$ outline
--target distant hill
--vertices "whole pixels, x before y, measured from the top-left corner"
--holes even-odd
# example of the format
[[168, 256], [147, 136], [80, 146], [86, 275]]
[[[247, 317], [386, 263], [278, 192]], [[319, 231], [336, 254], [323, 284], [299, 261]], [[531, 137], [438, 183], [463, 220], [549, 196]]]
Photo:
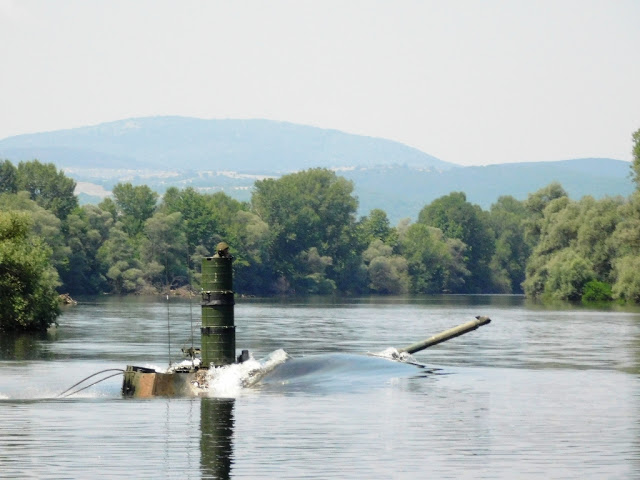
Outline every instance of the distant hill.
[[283, 173], [316, 167], [369, 166], [395, 164], [442, 170], [455, 166], [418, 150], [390, 140], [349, 134], [343, 132], [268, 120], [209, 120], [181, 117], [149, 117], [124, 120], [86, 127], [10, 137], [0, 141], [0, 157], [18, 161], [36, 158], [68, 168], [114, 168], [174, 170], [179, 169], [204, 170], [230, 170], [238, 172], [274, 172]]
[[421, 208], [442, 196], [457, 191], [465, 192], [468, 201], [479, 205], [486, 210], [501, 196], [510, 195], [519, 200], [525, 200], [528, 194], [536, 191], [555, 181], [560, 183], [572, 199], [579, 199], [588, 194], [598, 199], [607, 196], [629, 196], [634, 190], [634, 185], [629, 177], [630, 162], [603, 158], [587, 158], [571, 160], [547, 162], [500, 164], [478, 167], [460, 167], [440, 172], [427, 172], [404, 166], [395, 166], [357, 169], [340, 173], [354, 182], [362, 211], [367, 212], [374, 208], [384, 209], [394, 224], [401, 218], [416, 219]]
[[238, 200], [249, 201], [254, 180], [315, 167], [333, 168], [341, 175], [353, 181], [360, 206], [359, 214], [364, 215], [374, 208], [384, 209], [393, 225], [403, 218], [416, 219], [421, 208], [437, 198], [455, 191], [464, 191], [469, 201], [487, 209], [502, 195], [511, 195], [520, 200], [526, 199], [527, 195], [555, 181], [559, 182], [574, 200], [590, 194], [596, 198], [619, 195], [628, 196], [635, 188], [629, 177], [630, 162], [604, 158], [591, 158], [546, 162], [500, 164], [481, 167], [463, 167], [443, 161], [400, 143], [382, 139], [347, 134], [342, 132], [267, 120], [206, 120], [178, 117], [154, 117], [127, 120], [74, 129], [17, 136], [0, 140], [0, 159], [7, 158], [14, 162], [36, 159], [55, 164], [78, 182], [77, 192], [82, 203], [98, 202], [117, 182], [143, 183], [162, 194], [170, 185], [182, 188], [190, 186], [205, 192], [223, 191]]

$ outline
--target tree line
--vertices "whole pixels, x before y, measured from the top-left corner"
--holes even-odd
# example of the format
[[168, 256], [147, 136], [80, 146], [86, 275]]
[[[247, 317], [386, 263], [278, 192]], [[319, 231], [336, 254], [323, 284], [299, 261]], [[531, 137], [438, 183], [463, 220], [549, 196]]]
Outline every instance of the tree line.
[[[185, 287], [199, 288], [201, 258], [213, 254], [217, 242], [227, 241], [235, 258], [235, 291], [255, 295], [287, 294], [524, 293], [528, 296], [575, 301], [621, 300], [640, 304], [640, 190], [628, 197], [571, 200], [560, 184], [553, 183], [520, 201], [510, 196], [502, 196], [486, 211], [468, 201], [463, 192], [454, 192], [423, 206], [415, 223], [407, 219], [392, 227], [384, 210], [376, 209], [358, 219], [353, 183], [331, 171], [319, 168], [256, 182], [250, 202], [240, 202], [223, 193], [203, 194], [192, 188], [169, 188], [161, 198], [147, 186], [121, 183], [113, 187], [113, 195], [97, 205], [79, 205], [74, 193], [75, 182], [51, 165], [35, 160], [14, 165], [8, 159], [0, 162], [0, 328], [36, 329], [55, 321], [55, 292], [67, 292], [73, 295], [152, 293]], [[632, 135], [634, 160], [630, 174], [640, 187], [640, 129]]]

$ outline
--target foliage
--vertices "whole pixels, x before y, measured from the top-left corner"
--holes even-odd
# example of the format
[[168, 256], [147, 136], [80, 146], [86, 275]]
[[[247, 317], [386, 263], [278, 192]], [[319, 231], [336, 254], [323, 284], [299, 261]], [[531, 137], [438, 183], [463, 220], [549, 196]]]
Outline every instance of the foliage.
[[398, 242], [397, 231], [391, 227], [386, 212], [380, 209], [373, 209], [367, 216], [362, 218], [359, 223], [359, 227], [363, 237], [363, 241], [370, 245], [374, 240], [378, 239], [388, 245], [394, 245]]
[[451, 292], [455, 293], [464, 290], [466, 280], [471, 273], [466, 269], [464, 255], [467, 246], [458, 239], [445, 239], [442, 230], [417, 223], [400, 230], [400, 252], [407, 262], [412, 293], [434, 293]]
[[184, 229], [188, 244], [192, 249], [198, 245], [202, 245], [210, 251], [213, 251], [215, 244], [219, 241], [220, 237], [213, 238], [212, 233], [220, 231], [219, 219], [211, 210], [211, 206], [212, 200], [190, 188], [181, 191], [174, 187], [170, 187], [164, 195], [161, 207], [169, 214], [178, 212], [182, 214], [184, 225]]
[[466, 195], [462, 192], [455, 192], [438, 199], [423, 208], [419, 214], [418, 223], [439, 228], [447, 239], [458, 239], [466, 245], [464, 261], [464, 267], [469, 271], [469, 275], [459, 293], [481, 293], [491, 291], [491, 277], [490, 262], [495, 250], [494, 234], [489, 225], [488, 215], [477, 206], [466, 201]]
[[525, 293], [530, 296], [549, 296], [555, 298], [577, 300], [582, 296], [584, 285], [591, 280], [610, 283], [613, 278], [613, 267], [616, 255], [613, 239], [621, 219], [622, 200], [607, 198], [597, 201], [590, 197], [584, 197], [579, 202], [571, 201], [567, 196], [557, 196], [548, 202], [536, 221], [538, 241], [529, 258], [527, 265], [527, 277], [524, 283]]
[[621, 219], [610, 239], [609, 244], [615, 253], [612, 275], [614, 298], [636, 303], [640, 303], [640, 274], [638, 268], [640, 264], [640, 190], [637, 190], [619, 209]]
[[254, 213], [244, 210], [240, 210], [229, 218], [229, 223], [226, 229], [225, 237], [234, 247], [234, 269], [237, 274], [234, 281], [237, 287], [248, 293], [257, 294], [269, 291], [269, 286], [273, 284], [274, 276], [268, 257], [269, 226]]
[[144, 224], [153, 214], [155, 210], [158, 195], [145, 185], [137, 186], [134, 187], [131, 183], [121, 183], [114, 186], [113, 191], [114, 200], [117, 210], [118, 220], [122, 222], [122, 228], [130, 236], [134, 236], [140, 234], [144, 228]]
[[630, 255], [616, 259], [616, 281], [612, 289], [614, 297], [629, 302], [636, 303], [640, 303], [640, 257], [636, 255]]
[[16, 194], [0, 194], [0, 207], [2, 210], [28, 213], [32, 221], [31, 233], [42, 239], [51, 249], [51, 256], [50, 261], [61, 276], [69, 270], [69, 257], [71, 253], [71, 249], [66, 242], [63, 222], [50, 211], [46, 210], [34, 201], [29, 198], [29, 193], [25, 191], [21, 191]]
[[355, 234], [355, 214], [358, 202], [352, 196], [353, 184], [326, 169], [313, 169], [285, 176], [278, 179], [267, 179], [256, 182], [252, 202], [252, 211], [269, 226], [269, 237], [267, 241], [267, 255], [278, 278], [272, 286], [273, 291], [285, 286], [294, 291], [308, 291], [307, 272], [304, 265], [304, 253], [315, 247], [321, 257], [331, 257], [331, 264], [326, 270], [326, 277], [334, 282], [337, 288], [348, 289], [345, 279], [356, 266], [354, 258], [359, 257], [364, 247], [360, 245]]
[[160, 289], [164, 285], [179, 287], [188, 284], [188, 277], [185, 265], [185, 260], [188, 253], [186, 249], [186, 236], [183, 231], [182, 217], [179, 212], [168, 214], [158, 212], [145, 222], [144, 229], [144, 236], [140, 244], [141, 262], [145, 283]]
[[245, 292], [255, 294], [267, 291], [275, 281], [269, 267], [267, 247], [269, 228], [255, 213], [248, 211], [249, 205], [235, 200], [221, 192], [213, 194], [202, 194], [191, 188], [180, 190], [171, 187], [165, 194], [159, 209], [168, 214], [180, 212], [182, 216], [182, 229], [186, 237], [185, 255], [190, 252], [192, 259], [189, 263], [188, 276], [197, 284], [199, 276], [198, 270], [202, 256], [213, 252], [217, 243], [224, 240], [231, 245], [232, 253], [235, 257], [234, 266], [236, 273], [235, 286]]
[[[193, 188], [169, 188], [158, 204], [158, 195], [148, 187], [124, 183], [114, 186], [114, 195], [95, 206], [78, 207], [73, 192], [74, 183], [51, 165], [44, 165], [34, 160], [15, 167], [8, 161], [0, 162], [0, 211], [31, 220], [24, 233], [12, 234], [11, 248], [36, 248], [39, 253], [28, 258], [42, 267], [41, 277], [54, 293], [60, 277], [64, 291], [76, 294], [119, 293], [147, 293], [199, 283], [201, 258], [210, 255], [219, 241], [229, 242], [234, 259], [235, 289], [243, 293], [356, 293], [393, 294], [416, 293], [523, 293], [532, 297], [588, 301], [609, 298], [640, 304], [640, 188], [630, 198], [570, 199], [560, 183], [552, 183], [520, 201], [508, 196], [500, 197], [487, 212], [467, 201], [465, 193], [453, 192], [423, 206], [416, 224], [407, 219], [392, 227], [386, 212], [376, 208], [356, 222], [357, 199], [353, 195], [353, 183], [329, 170], [319, 168], [256, 182], [250, 203], [236, 201], [224, 193], [204, 194]], [[640, 130], [634, 134], [634, 172], [640, 173]], [[9, 297], [7, 312], [19, 310], [19, 297]], [[3, 219], [6, 232], [22, 222]], [[23, 252], [10, 249], [4, 244], [5, 252]]]
[[53, 324], [59, 314], [58, 295], [55, 289], [57, 282], [57, 275], [55, 269], [49, 263], [50, 250], [38, 237], [30, 234], [31, 220], [28, 214], [15, 212], [0, 212], [0, 330], [11, 331], [43, 331]]
[[53, 163], [43, 164], [36, 160], [28, 162], [19, 162], [16, 179], [17, 189], [29, 192], [29, 197], [45, 209], [50, 211], [60, 219], [65, 219], [70, 212], [79, 205], [74, 193], [76, 184], [71, 178], [66, 177], [62, 171], [58, 171]]
[[582, 297], [582, 301], [586, 303], [593, 302], [601, 302], [608, 301], [612, 300], [613, 296], [612, 288], [610, 284], [596, 280], [591, 280], [585, 284]]
[[108, 213], [111, 217], [112, 221], [115, 222], [118, 220], [118, 208], [114, 200], [110, 197], [106, 197], [99, 203], [98, 207], [104, 212]]
[[490, 265], [493, 277], [493, 290], [502, 293], [522, 293], [522, 283], [525, 279], [525, 268], [526, 262], [531, 252], [531, 248], [525, 240], [524, 222], [527, 218], [527, 211], [523, 203], [509, 196], [502, 196], [491, 207], [489, 218], [489, 224], [495, 235], [495, 250]]
[[68, 259], [68, 269], [61, 274], [64, 287], [64, 291], [74, 294], [96, 294], [108, 291], [106, 272], [98, 257], [98, 251], [109, 237], [110, 231], [114, 224], [113, 216], [108, 212], [92, 205], [87, 205], [77, 209], [67, 217], [67, 244], [70, 251]]
[[611, 240], [614, 233], [622, 220], [621, 209], [624, 204], [623, 198], [605, 198], [597, 201], [591, 197], [587, 196], [582, 198], [578, 203], [580, 210], [578, 220], [577, 234], [574, 248], [582, 255], [589, 258], [593, 266], [595, 274], [606, 283], [612, 279], [612, 265], [617, 255]]
[[525, 239], [530, 247], [532, 248], [538, 243], [541, 231], [541, 220], [545, 209], [550, 202], [559, 198], [568, 197], [566, 192], [559, 183], [554, 182], [549, 185], [529, 195], [527, 199], [524, 203], [525, 208], [527, 212], [527, 218], [524, 223], [525, 233]]
[[136, 248], [134, 243], [122, 228], [122, 224], [118, 222], [109, 230], [109, 236], [100, 247], [97, 252], [97, 258], [100, 263], [100, 268], [105, 274], [111, 292], [120, 294], [125, 293], [135, 293], [140, 291], [146, 286], [141, 267], [140, 262], [136, 257]]
[[623, 257], [636, 255], [640, 255], [640, 191], [637, 191], [624, 203], [619, 206], [617, 213], [619, 216], [619, 220], [612, 234], [609, 242], [617, 257]]
[[640, 128], [632, 134], [633, 147], [632, 145], [632, 173], [631, 175], [633, 180], [636, 184], [636, 188], [640, 190]]
[[370, 280], [370, 287], [375, 293], [390, 294], [402, 294], [407, 292], [409, 284], [408, 269], [408, 265], [406, 259], [396, 255], [391, 257], [375, 257], [370, 263], [368, 267], [368, 272]]
[[410, 282], [408, 271], [408, 263], [406, 259], [399, 255], [393, 255], [393, 248], [383, 243], [382, 239], [376, 238], [369, 246], [363, 254], [363, 259], [366, 266], [369, 279], [369, 288], [374, 292], [384, 294], [399, 294], [408, 293]]
[[17, 185], [17, 170], [15, 166], [8, 160], [0, 160], [0, 194], [5, 193], [17, 193], [18, 186]]
[[545, 283], [545, 293], [555, 299], [575, 301], [581, 299], [585, 285], [596, 278], [593, 271], [591, 262], [578, 254], [574, 250], [566, 248], [551, 256], [546, 268], [548, 273]]

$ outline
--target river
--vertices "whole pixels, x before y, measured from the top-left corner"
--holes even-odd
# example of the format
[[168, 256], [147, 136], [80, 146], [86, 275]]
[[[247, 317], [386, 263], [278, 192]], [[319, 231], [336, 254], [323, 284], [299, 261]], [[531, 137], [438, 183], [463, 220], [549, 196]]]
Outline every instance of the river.
[[[199, 344], [200, 307], [197, 301], [102, 297], [82, 299], [77, 306], [66, 307], [56, 330], [40, 337], [0, 337], [0, 478], [67, 479], [83, 478], [190, 479], [212, 478], [263, 479], [389, 479], [640, 478], [640, 310], [616, 307], [596, 308], [539, 305], [515, 296], [432, 296], [336, 299], [316, 298], [278, 300], [236, 299], [237, 349], [249, 349], [254, 359], [263, 362], [281, 350], [308, 365], [295, 373], [275, 374], [246, 389], [234, 383], [196, 398], [123, 399], [120, 392], [123, 377], [119, 374], [68, 397], [58, 395], [91, 373], [133, 365], [163, 368], [181, 361], [180, 348]], [[470, 320], [477, 315], [488, 315], [492, 324], [413, 355], [419, 366], [396, 363], [365, 355], [404, 346]]]

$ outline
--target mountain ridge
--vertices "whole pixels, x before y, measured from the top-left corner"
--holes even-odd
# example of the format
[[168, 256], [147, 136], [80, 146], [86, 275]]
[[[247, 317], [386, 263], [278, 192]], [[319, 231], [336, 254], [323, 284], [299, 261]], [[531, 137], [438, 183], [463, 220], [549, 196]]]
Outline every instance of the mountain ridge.
[[384, 209], [392, 223], [407, 217], [415, 220], [421, 208], [437, 198], [455, 191], [465, 192], [468, 201], [487, 209], [502, 195], [510, 195], [519, 200], [554, 181], [560, 182], [573, 200], [589, 195], [599, 198], [604, 196], [629, 195], [634, 191], [629, 162], [605, 158], [588, 158], [538, 162], [494, 164], [482, 166], [462, 166], [446, 162], [413, 148], [390, 140], [354, 135], [338, 131], [269, 120], [207, 120], [173, 116], [128, 119], [72, 129], [21, 135], [0, 140], [0, 157], [16, 162], [36, 158], [45, 163], [53, 163], [79, 183], [78, 191], [82, 203], [97, 203], [101, 198], [90, 193], [108, 191], [119, 182], [143, 183], [162, 194], [170, 185], [182, 188], [190, 186], [204, 192], [222, 191], [239, 200], [249, 201], [254, 180], [317, 167], [330, 168], [354, 183], [354, 193], [359, 199], [359, 215], [365, 215], [373, 208]]
[[[264, 168], [281, 173], [315, 167], [373, 166], [379, 164], [400, 163], [437, 169], [454, 168], [455, 164], [443, 161], [412, 147], [386, 139], [350, 134], [341, 131], [261, 119], [202, 119], [174, 116], [133, 118], [72, 129], [19, 135], [0, 140], [0, 156], [25, 160], [33, 158], [34, 153], [45, 153], [60, 162], [67, 161], [66, 167], [78, 167], [89, 162], [103, 168], [111, 166], [110, 161], [124, 162], [135, 168], [160, 167], [166, 169], [180, 167], [195, 169], [229, 169], [229, 165], [238, 165], [237, 171], [258, 171]], [[60, 157], [61, 153], [67, 155], [66, 159]]]

